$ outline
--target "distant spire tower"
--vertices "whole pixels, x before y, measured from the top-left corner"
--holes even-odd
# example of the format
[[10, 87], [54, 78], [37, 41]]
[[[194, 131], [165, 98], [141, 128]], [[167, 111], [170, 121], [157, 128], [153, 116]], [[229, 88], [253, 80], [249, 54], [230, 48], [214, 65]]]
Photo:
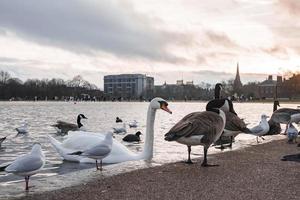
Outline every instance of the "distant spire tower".
[[239, 69], [239, 63], [237, 63], [237, 68], [236, 75], [233, 86], [234, 92], [238, 94], [239, 95], [241, 95], [241, 91], [242, 87], [243, 86], [240, 78]]

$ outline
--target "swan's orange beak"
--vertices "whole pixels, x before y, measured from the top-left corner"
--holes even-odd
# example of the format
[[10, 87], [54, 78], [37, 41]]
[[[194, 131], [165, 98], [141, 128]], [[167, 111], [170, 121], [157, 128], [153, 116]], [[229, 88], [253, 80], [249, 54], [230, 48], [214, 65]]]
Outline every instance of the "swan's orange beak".
[[163, 104], [161, 107], [161, 109], [171, 114], [172, 114], [172, 113], [171, 109], [170, 111], [166, 104]]

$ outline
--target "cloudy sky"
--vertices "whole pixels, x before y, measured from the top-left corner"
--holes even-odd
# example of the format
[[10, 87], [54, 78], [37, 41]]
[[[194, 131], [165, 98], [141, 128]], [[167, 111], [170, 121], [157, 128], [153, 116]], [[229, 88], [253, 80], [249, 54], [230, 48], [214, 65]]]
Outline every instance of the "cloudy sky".
[[234, 77], [237, 62], [239, 62], [242, 79], [244, 83], [249, 81], [265, 79], [267, 74], [285, 74], [289, 72], [300, 71], [300, 0], [294, 0], [178, 0], [61, 0], [57, 1], [47, 0], [0, 0], [0, 69], [10, 72], [12, 76], [18, 77], [24, 80], [28, 78], [50, 78], [57, 77], [65, 79], [69, 79], [76, 75], [80, 74], [87, 80], [102, 88], [103, 76], [107, 74], [130, 73], [145, 73], [155, 77], [155, 83], [159, 84], [166, 81], [173, 84], [177, 79], [192, 80], [196, 83], [205, 82], [213, 83]]

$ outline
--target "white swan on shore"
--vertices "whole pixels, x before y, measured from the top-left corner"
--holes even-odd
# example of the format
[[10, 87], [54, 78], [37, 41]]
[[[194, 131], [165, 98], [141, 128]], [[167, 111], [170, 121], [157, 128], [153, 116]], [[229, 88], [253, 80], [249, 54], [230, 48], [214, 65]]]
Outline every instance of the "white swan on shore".
[[[146, 131], [145, 142], [143, 150], [141, 153], [133, 153], [117, 140], [113, 139], [112, 150], [108, 156], [103, 159], [103, 163], [116, 163], [133, 160], [139, 160], [143, 159], [147, 160], [153, 157], [154, 128], [155, 115], [157, 109], [161, 109], [167, 112], [172, 113], [168, 108], [168, 103], [164, 99], [160, 98], [154, 98], [150, 103], [148, 108], [147, 117]], [[63, 159], [76, 162], [94, 163], [95, 161], [92, 159], [77, 155], [69, 155], [75, 151], [82, 151], [96, 144], [104, 139], [105, 135], [103, 134], [87, 132], [79, 131], [75, 132], [69, 132], [67, 139], [62, 142], [57, 141], [54, 137], [48, 136], [50, 141], [53, 146]]]

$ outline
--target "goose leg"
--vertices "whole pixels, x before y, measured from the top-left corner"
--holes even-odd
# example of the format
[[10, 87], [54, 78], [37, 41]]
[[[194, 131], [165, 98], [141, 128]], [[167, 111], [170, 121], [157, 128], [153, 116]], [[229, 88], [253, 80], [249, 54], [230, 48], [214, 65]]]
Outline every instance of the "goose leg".
[[102, 158], [100, 161], [100, 170], [101, 172], [103, 168], [102, 167]]
[[25, 176], [25, 185], [26, 183], [25, 190], [28, 191], [29, 189], [29, 176]]
[[99, 168], [97, 158], [96, 161], [96, 169], [99, 170], [101, 169]]
[[231, 138], [229, 147], [232, 148], [233, 138], [233, 136], [229, 137]]
[[261, 136], [260, 138], [263, 140], [265, 140], [265, 138]]
[[190, 156], [191, 150], [191, 146], [187, 146], [188, 148], [188, 160], [185, 162], [188, 164], [193, 164], [193, 162], [191, 160]]
[[209, 167], [220, 166], [218, 165], [211, 165], [207, 163], [207, 155], [208, 147], [204, 146], [204, 159], [201, 165], [203, 167]]
[[258, 143], [259, 143], [258, 139], [258, 135], [256, 138], [257, 142]]

